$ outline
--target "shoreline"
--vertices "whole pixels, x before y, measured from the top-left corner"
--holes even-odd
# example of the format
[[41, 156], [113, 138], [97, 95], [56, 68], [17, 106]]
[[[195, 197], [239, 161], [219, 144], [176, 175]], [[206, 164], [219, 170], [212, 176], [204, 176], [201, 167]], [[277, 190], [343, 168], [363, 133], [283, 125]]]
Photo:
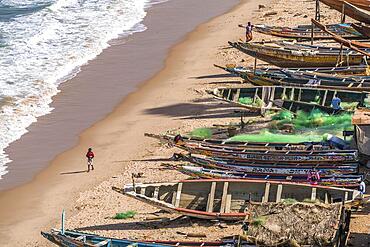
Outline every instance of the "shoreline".
[[[136, 33], [126, 38], [111, 40], [111, 45], [95, 58], [82, 67], [80, 72], [73, 78], [63, 83], [59, 87], [60, 92], [54, 97], [50, 107], [55, 109], [49, 114], [39, 117], [37, 121], [27, 128], [28, 132], [18, 140], [12, 143], [5, 150], [12, 162], [7, 164], [7, 173], [0, 181], [0, 193], [31, 181], [33, 177], [46, 168], [51, 161], [60, 153], [69, 149], [78, 143], [78, 135], [85, 130], [104, 118], [129, 94], [137, 90], [139, 85], [147, 81], [163, 68], [166, 56], [172, 46], [184, 39], [184, 36], [201, 23], [227, 10], [238, 1], [234, 0], [226, 5], [219, 0], [215, 1], [207, 0], [207, 4], [216, 5], [208, 10], [207, 14], [203, 15], [203, 10], [194, 11], [188, 6], [192, 4], [196, 5], [196, 0], [185, 4], [178, 0], [172, 0], [167, 2], [156, 4], [151, 7], [142, 23], [147, 27], [147, 31]], [[190, 21], [188, 15], [194, 12], [194, 18]], [[163, 13], [168, 18], [162, 18]], [[175, 27], [171, 22], [177, 23]], [[151, 56], [147, 60], [147, 54]], [[92, 97], [94, 102], [90, 103]]]
[[[40, 241], [39, 228], [35, 236], [35, 226], [55, 225], [58, 220], [58, 213], [62, 208], [70, 209], [78, 194], [86, 190], [110, 177], [122, 169], [113, 164], [105, 165], [99, 163], [99, 157], [109, 157], [113, 152], [103, 147], [118, 144], [113, 142], [106, 143], [106, 138], [115, 133], [107, 130], [107, 125], [117, 130], [121, 126], [116, 126], [117, 119], [121, 119], [123, 115], [130, 119], [130, 115], [134, 115], [133, 118], [141, 122], [143, 113], [137, 115], [133, 106], [140, 109], [140, 104], [144, 103], [137, 100], [137, 95], [145, 96], [148, 89], [161, 91], [164, 85], [160, 85], [160, 90], [157, 86], [162, 78], [166, 78], [167, 74], [171, 74], [180, 69], [169, 62], [177, 59], [172, 57], [186, 57], [181, 47], [193, 43], [198, 37], [192, 36], [207, 36], [199, 30], [207, 28], [207, 24], [218, 18], [216, 17], [207, 22], [202, 24], [171, 48], [164, 62], [164, 68], [150, 79], [138, 86], [137, 90], [131, 93], [106, 117], [91, 126], [80, 135], [78, 144], [56, 157], [47, 168], [42, 170], [32, 181], [24, 185], [0, 193], [0, 216], [2, 220], [0, 224], [0, 234], [4, 243], [13, 240], [21, 246], [27, 241]], [[96, 166], [109, 166], [110, 172], [102, 174], [87, 175], [80, 171], [85, 167], [83, 154], [87, 147], [86, 143], [94, 143], [94, 149], [97, 153]], [[137, 131], [133, 138], [137, 138], [135, 147], [125, 144], [126, 157], [133, 159], [137, 156], [135, 150], [145, 150], [145, 145], [151, 142], [144, 138], [141, 131]], [[55, 97], [62, 97], [66, 92], [63, 88], [70, 88], [74, 87], [73, 83], [63, 83], [62, 88], [62, 92]], [[99, 57], [83, 68], [81, 73], [91, 67], [91, 63], [99, 60]], [[130, 130], [136, 125], [132, 121], [126, 121]], [[227, 13], [232, 12], [247, 1], [243, 1]], [[182, 102], [181, 98], [173, 98], [174, 102]], [[124, 133], [130, 141], [131, 133]], [[70, 173], [68, 177], [59, 175], [62, 173]], [[167, 117], [161, 117], [162, 121], [167, 122]], [[15, 234], [22, 232], [22, 239]], [[73, 80], [80, 79], [78, 74]], [[170, 126], [176, 126], [176, 120]], [[11, 215], [15, 211], [20, 215]], [[165, 85], [170, 89], [175, 86]], [[34, 134], [31, 126], [30, 135]], [[156, 122], [149, 117], [148, 121]], [[111, 50], [118, 47], [113, 45]], [[161, 129], [156, 128], [151, 130], [153, 131]], [[119, 129], [118, 133], [125, 132]], [[79, 182], [74, 177], [78, 176]], [[101, 54], [107, 54], [106, 50]], [[48, 118], [50, 114], [42, 118]], [[115, 149], [114, 153], [120, 151]], [[43, 133], [38, 133], [41, 137]], [[77, 167], [81, 169], [76, 171]], [[44, 138], [48, 138], [47, 134]]]

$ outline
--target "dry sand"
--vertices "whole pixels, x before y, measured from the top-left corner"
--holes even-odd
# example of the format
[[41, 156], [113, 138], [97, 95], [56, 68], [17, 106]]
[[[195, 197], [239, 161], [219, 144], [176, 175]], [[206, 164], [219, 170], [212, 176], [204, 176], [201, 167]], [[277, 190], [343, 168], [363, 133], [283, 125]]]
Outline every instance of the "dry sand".
[[[314, 1], [290, 0], [279, 1], [273, 0], [271, 4], [266, 1], [252, 2], [244, 1], [231, 11], [200, 26], [187, 36], [185, 40], [173, 48], [167, 58], [165, 68], [128, 97], [107, 117], [82, 133], [78, 145], [58, 156], [47, 169], [40, 173], [31, 183], [3, 194], [0, 198], [1, 238], [0, 246], [4, 246], [9, 239], [16, 242], [11, 246], [50, 246], [39, 235], [39, 231], [59, 226], [58, 220], [62, 209], [67, 209], [67, 228], [92, 232], [114, 237], [177, 239], [184, 238], [176, 231], [189, 232], [205, 232], [210, 240], [240, 232], [240, 225], [230, 225], [225, 229], [211, 222], [183, 220], [173, 223], [142, 223], [146, 218], [151, 218], [158, 209], [111, 191], [110, 186], [120, 186], [131, 181], [131, 173], [143, 172], [145, 177], [139, 182], [168, 181], [187, 177], [172, 170], [161, 169], [161, 164], [168, 161], [155, 161], [171, 156], [174, 150], [159, 145], [156, 141], [143, 136], [143, 132], [162, 133], [169, 130], [185, 133], [193, 128], [236, 121], [232, 106], [216, 101], [205, 94], [204, 89], [225, 85], [239, 85], [239, 78], [228, 76], [211, 65], [215, 63], [220, 64], [232, 63], [252, 65], [252, 59], [227, 46], [227, 40], [236, 40], [243, 37], [244, 31], [236, 25], [250, 20], [254, 23], [282, 25], [308, 24], [314, 13]], [[96, 153], [95, 165], [96, 171], [88, 173], [82, 171], [86, 168], [83, 155], [88, 146], [93, 146]], [[352, 232], [362, 237], [367, 233], [370, 220], [368, 214], [363, 216]], [[132, 220], [113, 220], [111, 216], [129, 210], [135, 210], [139, 213]], [[326, 22], [334, 15], [332, 11], [324, 11]], [[272, 39], [270, 37], [255, 34], [256, 39]], [[275, 11], [279, 14], [266, 17], [266, 12]], [[266, 6], [258, 11], [258, 4], [262, 4]], [[16, 233], [22, 233], [21, 238], [16, 238]], [[160, 217], [171, 217], [165, 214]]]

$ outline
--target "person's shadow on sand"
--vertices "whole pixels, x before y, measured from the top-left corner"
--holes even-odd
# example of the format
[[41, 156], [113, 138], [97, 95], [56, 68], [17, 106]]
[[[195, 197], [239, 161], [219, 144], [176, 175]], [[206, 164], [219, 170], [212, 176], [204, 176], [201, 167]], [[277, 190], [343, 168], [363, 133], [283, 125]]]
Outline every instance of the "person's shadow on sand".
[[81, 170], [79, 171], [64, 172], [61, 172], [60, 175], [70, 175], [75, 174], [86, 173], [89, 171], [85, 170]]

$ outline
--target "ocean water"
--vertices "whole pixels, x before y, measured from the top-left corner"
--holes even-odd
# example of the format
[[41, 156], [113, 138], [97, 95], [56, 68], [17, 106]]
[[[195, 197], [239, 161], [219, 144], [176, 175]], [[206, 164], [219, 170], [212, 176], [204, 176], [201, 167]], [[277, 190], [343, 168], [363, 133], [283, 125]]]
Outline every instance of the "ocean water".
[[58, 85], [77, 74], [81, 65], [86, 64], [109, 46], [109, 41], [116, 38], [128, 36], [136, 32], [145, 31], [145, 26], [141, 23], [146, 14], [147, 9], [151, 6], [166, 1], [136, 0], [0, 0], [0, 178], [7, 173], [7, 164], [11, 161], [4, 150], [10, 143], [20, 138], [27, 131], [27, 127], [32, 123], [37, 121], [37, 117], [50, 113], [53, 109], [49, 106], [52, 101], [52, 97], [58, 93]]

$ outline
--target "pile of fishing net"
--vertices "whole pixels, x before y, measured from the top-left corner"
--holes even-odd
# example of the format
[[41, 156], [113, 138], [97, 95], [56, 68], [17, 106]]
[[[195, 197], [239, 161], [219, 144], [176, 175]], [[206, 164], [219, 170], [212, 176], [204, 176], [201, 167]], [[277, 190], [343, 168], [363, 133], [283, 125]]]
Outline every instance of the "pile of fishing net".
[[262, 107], [263, 105], [263, 101], [257, 97], [257, 98], [253, 99], [255, 98], [249, 97], [240, 97], [238, 101], [239, 101], [239, 103], [246, 105], [258, 107]]
[[291, 125], [295, 130], [314, 129], [320, 129], [341, 130], [339, 131], [347, 130], [352, 128], [352, 124], [351, 122], [352, 118], [352, 114], [347, 112], [335, 115], [330, 115], [317, 109], [315, 109], [308, 113], [302, 111], [298, 111], [295, 115], [290, 112], [285, 110], [281, 111], [277, 114], [272, 117], [272, 121], [270, 127], [272, 129], [283, 129], [287, 125]]
[[275, 246], [279, 243], [289, 243], [293, 246], [325, 246], [331, 242], [339, 222], [338, 218], [341, 212], [341, 204], [307, 203], [298, 203], [291, 199], [291, 201], [269, 204], [252, 205], [247, 209], [251, 214], [245, 221], [248, 222], [248, 229], [245, 229], [244, 236], [251, 242], [264, 246]]
[[309, 134], [311, 135], [293, 134], [282, 134], [269, 132], [268, 130], [262, 130], [260, 133], [256, 134], [243, 134], [232, 137], [228, 140], [234, 141], [253, 142], [281, 143], [291, 143], [312, 142], [319, 142], [323, 140], [323, 136], [321, 135]]

